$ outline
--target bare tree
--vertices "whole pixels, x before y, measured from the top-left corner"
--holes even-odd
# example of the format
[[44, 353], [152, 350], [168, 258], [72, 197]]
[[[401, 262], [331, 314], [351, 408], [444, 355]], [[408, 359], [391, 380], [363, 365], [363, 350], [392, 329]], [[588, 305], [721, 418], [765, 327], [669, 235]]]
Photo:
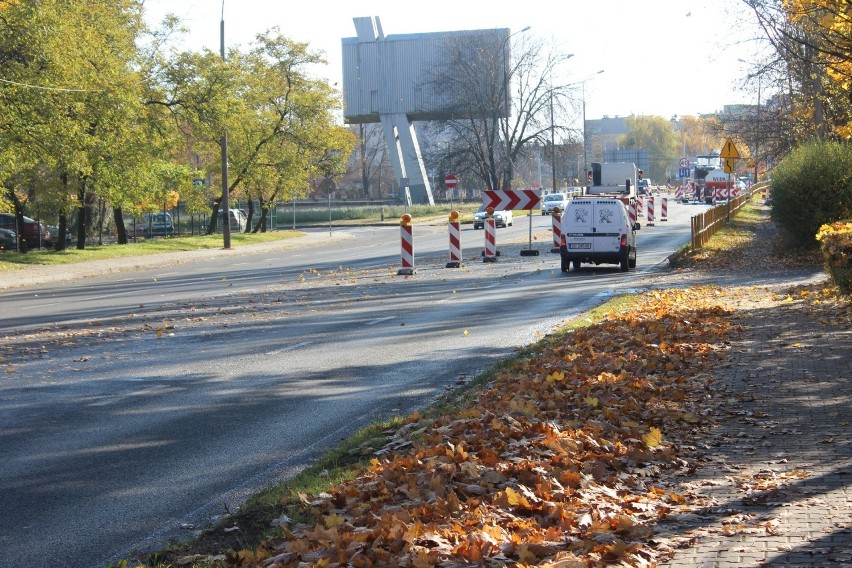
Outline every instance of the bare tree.
[[[511, 46], [511, 35], [504, 40], [485, 38], [478, 44], [453, 44], [448, 47], [450, 64], [447, 68], [435, 72], [434, 79], [441, 88], [452, 90], [453, 98], [451, 117], [434, 125], [434, 136], [441, 141], [430, 153], [431, 159], [445, 172], [469, 172], [488, 189], [509, 188], [512, 183], [516, 164], [530, 144], [548, 145], [555, 127], [562, 134], [568, 131], [567, 127], [552, 125], [551, 103], [562, 110], [570, 99], [570, 85], [555, 85], [550, 81], [554, 68], [571, 56], [546, 49], [540, 40], [520, 41]], [[510, 51], [516, 51], [517, 57], [509, 57]]]

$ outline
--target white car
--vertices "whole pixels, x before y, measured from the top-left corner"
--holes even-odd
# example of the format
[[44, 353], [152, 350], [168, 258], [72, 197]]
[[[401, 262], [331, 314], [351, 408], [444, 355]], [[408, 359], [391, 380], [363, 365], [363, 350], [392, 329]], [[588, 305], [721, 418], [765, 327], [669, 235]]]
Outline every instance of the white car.
[[[513, 225], [513, 215], [511, 210], [501, 210], [492, 212], [496, 227], [505, 227]], [[474, 213], [473, 229], [483, 229], [487, 215], [484, 204]]]
[[551, 214], [554, 208], [558, 207], [560, 211], [565, 211], [569, 200], [568, 196], [564, 193], [553, 193], [542, 196], [541, 201], [541, 214], [546, 215]]

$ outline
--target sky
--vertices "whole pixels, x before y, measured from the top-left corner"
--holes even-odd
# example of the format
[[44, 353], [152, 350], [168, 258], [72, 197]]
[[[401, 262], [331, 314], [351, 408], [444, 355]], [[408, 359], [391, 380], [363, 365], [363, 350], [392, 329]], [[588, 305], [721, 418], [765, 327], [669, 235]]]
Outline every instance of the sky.
[[282, 34], [294, 40], [308, 43], [311, 49], [323, 52], [330, 65], [316, 72], [333, 83], [342, 84], [341, 39], [355, 36], [353, 17], [379, 17], [385, 35], [480, 29], [509, 28], [513, 33], [529, 26], [527, 33], [573, 55], [560, 69], [563, 83], [585, 82], [584, 95], [587, 119], [635, 115], [656, 115], [666, 117], [714, 113], [729, 104], [757, 104], [756, 94], [741, 86], [748, 72], [749, 61], [756, 61], [759, 43], [753, 40], [760, 36], [742, 0], [574, 0], [559, 2], [536, 0], [431, 0], [419, 3], [394, 0], [321, 0], [314, 4], [262, 0], [145, 0], [146, 20], [154, 26], [168, 11], [178, 16], [189, 31], [180, 47], [196, 51], [206, 48], [218, 53], [220, 48], [220, 22], [224, 19], [226, 48], [237, 45], [247, 49], [256, 35], [277, 26]]

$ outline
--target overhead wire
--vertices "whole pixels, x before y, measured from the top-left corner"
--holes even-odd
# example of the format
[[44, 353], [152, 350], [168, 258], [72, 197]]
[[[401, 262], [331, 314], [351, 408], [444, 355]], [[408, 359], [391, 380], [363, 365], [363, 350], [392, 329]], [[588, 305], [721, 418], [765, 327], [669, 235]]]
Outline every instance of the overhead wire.
[[98, 89], [94, 90], [90, 89], [66, 88], [60, 87], [43, 86], [24, 83], [14, 81], [0, 78], [0, 83], [4, 83], [28, 88], [51, 91], [72, 92], [101, 92], [105, 89]]

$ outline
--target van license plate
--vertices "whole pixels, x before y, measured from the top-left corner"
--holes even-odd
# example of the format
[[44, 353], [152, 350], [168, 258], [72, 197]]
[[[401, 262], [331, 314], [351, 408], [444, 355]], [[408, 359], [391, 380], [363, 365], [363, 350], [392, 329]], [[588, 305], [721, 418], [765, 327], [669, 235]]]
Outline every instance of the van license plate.
[[591, 243], [569, 243], [568, 246], [569, 249], [591, 249]]

